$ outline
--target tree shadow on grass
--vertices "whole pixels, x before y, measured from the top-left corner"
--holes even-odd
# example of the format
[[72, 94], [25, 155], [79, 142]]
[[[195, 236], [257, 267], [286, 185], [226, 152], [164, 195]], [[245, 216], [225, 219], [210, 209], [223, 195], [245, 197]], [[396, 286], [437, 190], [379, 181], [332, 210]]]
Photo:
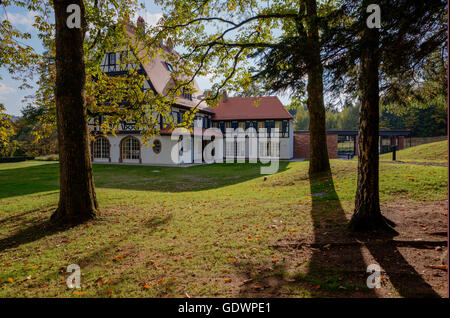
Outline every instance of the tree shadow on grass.
[[426, 248], [428, 242], [422, 242], [424, 245], [416, 244], [417, 242], [398, 242], [393, 240], [392, 236], [387, 236], [357, 235], [358, 238], [367, 242], [366, 246], [373, 257], [377, 261], [388, 277], [390, 281], [400, 296], [414, 298], [440, 298], [441, 296], [433, 289], [404, 257], [398, 249], [399, 246], [405, 246], [419, 248]]
[[[244, 182], [261, 177], [260, 167], [265, 165], [258, 163], [225, 163], [221, 164], [208, 164], [186, 167], [170, 167], [146, 166], [118, 164], [93, 164], [94, 180], [96, 188], [167, 192], [170, 193], [200, 191], [219, 188]], [[28, 166], [0, 171], [0, 199], [49, 191], [59, 189], [59, 164], [51, 164]], [[278, 174], [288, 169], [289, 161], [279, 161]]]
[[359, 244], [356, 239], [348, 236], [346, 229], [348, 221], [336, 191], [332, 175], [328, 173], [310, 176], [310, 187], [312, 202], [311, 214], [314, 230], [314, 240], [311, 246], [313, 252], [307, 273], [299, 276], [300, 279], [310, 283], [316, 291], [312, 296], [369, 297], [376, 297], [375, 293], [366, 286], [366, 265]]
[[49, 216], [47, 214], [43, 217], [41, 216], [28, 219], [17, 225], [22, 228], [10, 236], [2, 239], [0, 239], [0, 253], [6, 250], [18, 247], [19, 246], [36, 241], [47, 236], [49, 236], [59, 232], [63, 232], [75, 226], [72, 225], [63, 225], [54, 223], [49, 220]]
[[348, 221], [335, 190], [333, 179], [330, 174], [314, 176], [310, 180], [310, 184], [312, 199], [312, 208], [311, 212], [314, 225], [314, 251], [311, 259], [309, 271], [304, 279], [319, 285], [326, 290], [333, 291], [346, 291], [348, 296], [369, 297], [376, 297], [375, 291], [367, 288], [366, 281], [370, 273], [366, 272], [368, 265], [362, 254], [365, 246], [370, 254], [367, 258], [374, 259], [374, 263], [378, 263], [385, 272], [398, 294], [403, 297], [440, 297], [433, 289], [407, 261], [396, 247], [408, 245], [415, 246], [414, 242], [398, 242], [393, 240], [393, 236], [382, 236], [378, 233], [362, 234], [355, 235], [348, 233], [347, 228]]

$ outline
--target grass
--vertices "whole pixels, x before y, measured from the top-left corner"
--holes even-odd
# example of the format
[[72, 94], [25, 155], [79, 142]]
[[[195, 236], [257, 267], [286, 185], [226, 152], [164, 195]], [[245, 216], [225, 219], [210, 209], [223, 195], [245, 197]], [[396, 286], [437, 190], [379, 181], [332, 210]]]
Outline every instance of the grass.
[[[330, 203], [339, 198], [347, 218], [351, 215], [356, 185], [356, 163], [351, 161], [332, 160], [333, 180], [336, 193], [316, 197], [311, 195], [311, 186], [307, 174], [308, 162], [281, 162], [279, 172], [264, 179], [260, 174], [260, 164], [219, 164], [183, 168], [113, 165], [94, 165], [94, 174], [101, 214], [97, 220], [68, 229], [53, 228], [47, 221], [56, 206], [58, 198], [58, 163], [39, 161], [0, 164], [0, 297], [166, 297], [239, 296], [241, 282], [247, 279], [256, 279], [263, 273], [275, 278], [292, 278], [296, 280], [295, 284], [283, 287], [286, 296], [313, 297], [331, 292], [340, 293], [342, 284], [348, 290], [364, 287], [340, 281], [338, 272], [325, 273], [321, 276], [305, 276], [296, 264], [305, 270], [313, 266], [308, 256], [293, 258], [292, 251], [273, 248], [277, 242], [297, 240], [314, 235], [316, 223], [331, 221], [339, 216], [337, 210], [330, 208]], [[447, 184], [446, 167], [382, 164], [380, 175], [380, 196], [382, 201], [404, 198], [411, 201], [442, 200], [446, 198]], [[82, 272], [82, 289], [75, 291], [67, 288], [65, 268], [70, 264], [79, 264]], [[324, 181], [314, 185], [314, 193], [330, 190], [330, 184]], [[321, 218], [313, 217], [317, 212]], [[317, 285], [326, 286], [318, 290]]]
[[[414, 162], [437, 163], [446, 163], [448, 160], [448, 154], [447, 140], [435, 142], [412, 147], [398, 151], [396, 155], [398, 161], [407, 162]], [[392, 153], [388, 153], [380, 156], [380, 160], [392, 160]]]

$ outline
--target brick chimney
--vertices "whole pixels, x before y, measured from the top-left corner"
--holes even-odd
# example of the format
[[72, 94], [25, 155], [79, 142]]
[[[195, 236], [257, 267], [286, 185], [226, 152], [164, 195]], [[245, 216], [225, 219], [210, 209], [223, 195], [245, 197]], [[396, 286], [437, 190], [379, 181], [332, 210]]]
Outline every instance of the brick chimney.
[[222, 100], [223, 102], [227, 102], [228, 98], [227, 91], [225, 90], [223, 90], [222, 95], [223, 95]]
[[145, 19], [144, 21], [143, 17], [139, 16], [137, 20], [137, 28], [143, 33], [145, 33]]
[[172, 39], [169, 37], [166, 41], [166, 45], [169, 52], [171, 52], [173, 49], [173, 45], [174, 47]]

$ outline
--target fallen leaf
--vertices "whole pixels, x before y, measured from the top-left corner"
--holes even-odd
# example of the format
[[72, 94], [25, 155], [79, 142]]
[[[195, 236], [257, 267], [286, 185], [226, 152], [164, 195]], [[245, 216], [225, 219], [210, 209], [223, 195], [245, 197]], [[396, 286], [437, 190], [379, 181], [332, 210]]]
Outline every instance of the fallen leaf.
[[447, 270], [448, 269], [448, 265], [425, 265], [425, 267], [435, 269]]

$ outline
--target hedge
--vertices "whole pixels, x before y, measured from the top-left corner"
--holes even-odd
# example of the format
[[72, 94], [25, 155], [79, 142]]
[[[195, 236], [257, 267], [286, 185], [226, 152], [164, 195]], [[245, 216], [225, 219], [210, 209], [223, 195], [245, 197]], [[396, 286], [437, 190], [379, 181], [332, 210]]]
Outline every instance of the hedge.
[[17, 162], [19, 162], [29, 160], [33, 160], [34, 158], [35, 157], [25, 156], [22, 156], [18, 157], [7, 157], [1, 158], [0, 156], [0, 163]]

